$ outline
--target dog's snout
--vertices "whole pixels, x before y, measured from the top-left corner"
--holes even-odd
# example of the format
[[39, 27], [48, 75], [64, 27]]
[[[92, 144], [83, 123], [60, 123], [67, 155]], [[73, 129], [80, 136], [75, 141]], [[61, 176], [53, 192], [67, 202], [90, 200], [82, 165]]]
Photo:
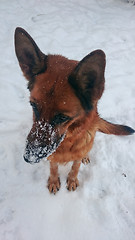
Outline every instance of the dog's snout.
[[34, 164], [32, 163], [38, 163], [40, 160], [41, 156], [39, 155], [41, 155], [38, 149], [32, 146], [28, 143], [27, 144], [25, 150], [25, 152], [23, 156], [25, 161], [28, 163]]
[[23, 156], [25, 161], [28, 163], [32, 163], [25, 155], [25, 153]]
[[24, 159], [27, 163], [31, 163], [30, 158], [30, 152], [28, 148], [28, 146], [26, 146], [24, 156], [23, 154]]
[[23, 155], [25, 162], [26, 160], [26, 162], [31, 164], [40, 162], [40, 159], [39, 158], [34, 160], [35, 161], [33, 161], [28, 158], [26, 158], [25, 154]]
[[54, 153], [55, 147], [56, 146], [41, 146], [43, 147], [39, 146], [32, 145], [28, 143], [27, 144], [25, 150], [25, 152], [23, 156], [25, 161], [28, 163], [34, 164], [35, 163], [39, 163], [41, 159], [46, 158], [51, 154], [52, 154], [53, 151]]
[[24, 156], [24, 160], [29, 163], [38, 163], [42, 158], [46, 158], [50, 156], [53, 152], [55, 152], [61, 142], [63, 141], [65, 134], [59, 135], [58, 130], [54, 129], [53, 129], [52, 125], [48, 124], [49, 123], [44, 123], [44, 121], [40, 122], [41, 121], [34, 123], [32, 128], [27, 138], [27, 141]]
[[59, 137], [55, 143], [55, 141], [50, 144], [45, 144], [47, 145], [43, 144], [42, 147], [36, 140], [36, 144], [32, 144], [27, 141], [27, 142], [24, 155], [23, 154], [24, 159], [27, 163], [31, 163], [31, 164], [40, 162], [41, 159], [49, 157], [51, 154], [55, 152], [59, 145], [63, 140], [65, 135], [61, 135], [63, 136]]

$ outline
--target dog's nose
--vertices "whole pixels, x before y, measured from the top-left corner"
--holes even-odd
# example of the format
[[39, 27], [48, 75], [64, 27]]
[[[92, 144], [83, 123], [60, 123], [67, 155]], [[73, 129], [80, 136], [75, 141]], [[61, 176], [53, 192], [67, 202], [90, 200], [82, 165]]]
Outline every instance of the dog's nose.
[[26, 155], [23, 155], [24, 159], [27, 163], [32, 163], [32, 162], [28, 160], [29, 159], [24, 156]]
[[40, 161], [40, 155], [39, 157], [37, 151], [34, 151], [33, 148], [30, 148], [29, 144], [27, 144], [25, 150], [25, 152], [23, 156], [25, 161], [28, 163], [32, 164], [37, 163]]
[[33, 162], [32, 160], [25, 157], [25, 153], [23, 156], [23, 157], [25, 161], [26, 162], [31, 164], [40, 162], [40, 159], [39, 158], [35, 158]]
[[31, 158], [30, 159], [27, 155], [27, 158], [25, 154], [24, 153], [23, 157], [26, 162], [32, 164], [40, 162], [40, 158], [34, 157], [34, 156]]

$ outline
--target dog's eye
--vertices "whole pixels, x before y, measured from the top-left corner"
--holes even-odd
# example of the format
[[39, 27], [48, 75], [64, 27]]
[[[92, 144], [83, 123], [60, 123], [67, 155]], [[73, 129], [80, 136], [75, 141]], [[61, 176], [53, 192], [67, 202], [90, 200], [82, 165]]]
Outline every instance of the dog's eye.
[[32, 107], [35, 114], [36, 120], [39, 120], [40, 116], [40, 114], [36, 103], [34, 102], [30, 102], [30, 104]]
[[67, 116], [63, 114], [59, 114], [55, 116], [52, 121], [52, 125], [56, 125], [64, 123], [71, 120], [71, 117]]

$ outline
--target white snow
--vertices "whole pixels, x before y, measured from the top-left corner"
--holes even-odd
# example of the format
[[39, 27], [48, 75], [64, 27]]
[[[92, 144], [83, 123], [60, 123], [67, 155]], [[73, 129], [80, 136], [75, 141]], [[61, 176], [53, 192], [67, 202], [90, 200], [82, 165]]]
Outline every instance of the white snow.
[[135, 128], [135, 10], [134, 1], [121, 0], [31, 0], [0, 0], [0, 7], [0, 96], [0, 240], [97, 240], [135, 240], [135, 136], [120, 137], [105, 135], [101, 133], [97, 133], [94, 146], [91, 152], [91, 163], [86, 166], [82, 165], [79, 173], [80, 187], [74, 192], [68, 192], [66, 188], [66, 178], [71, 165], [61, 166], [59, 170], [61, 179], [61, 189], [55, 196], [50, 194], [46, 186], [49, 173], [49, 165], [47, 161], [32, 165], [28, 164], [23, 160], [23, 156], [26, 138], [32, 123], [32, 111], [29, 105], [29, 93], [26, 87], [26, 82], [21, 72], [15, 55], [13, 37], [15, 28], [19, 25], [29, 32], [44, 53], [61, 54], [69, 58], [80, 60], [90, 52], [96, 49], [101, 49], [105, 51], [107, 57], [106, 76], [106, 88], [103, 96], [99, 104], [100, 115], [110, 121], [128, 125]]

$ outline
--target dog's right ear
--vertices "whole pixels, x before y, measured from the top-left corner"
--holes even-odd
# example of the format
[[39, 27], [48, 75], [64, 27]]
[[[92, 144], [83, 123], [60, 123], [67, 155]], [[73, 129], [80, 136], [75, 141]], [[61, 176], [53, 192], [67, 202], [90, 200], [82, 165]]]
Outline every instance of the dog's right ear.
[[34, 76], [45, 71], [47, 67], [47, 56], [42, 53], [34, 41], [28, 33], [23, 29], [19, 27], [15, 29], [15, 50], [17, 58], [18, 58], [19, 64], [22, 70], [24, 75], [27, 79], [28, 80], [32, 80]]
[[105, 83], [104, 75], [106, 60], [105, 53], [101, 50], [95, 50], [82, 59], [70, 75], [68, 79], [70, 84], [73, 88], [81, 103], [86, 112], [89, 112], [101, 97], [104, 89], [104, 81]]

